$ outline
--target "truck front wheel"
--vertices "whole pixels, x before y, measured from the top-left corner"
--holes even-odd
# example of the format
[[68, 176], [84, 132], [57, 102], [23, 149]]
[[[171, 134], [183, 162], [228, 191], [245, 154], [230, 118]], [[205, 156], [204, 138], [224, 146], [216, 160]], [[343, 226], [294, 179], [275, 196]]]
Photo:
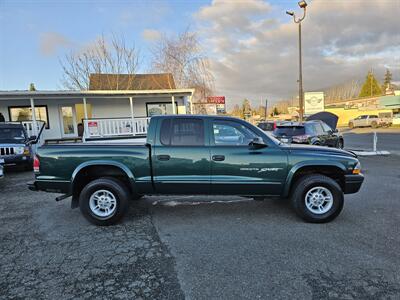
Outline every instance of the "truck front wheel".
[[117, 222], [121, 220], [128, 210], [129, 199], [130, 193], [124, 183], [116, 179], [107, 177], [109, 178], [99, 178], [88, 183], [81, 192], [79, 199], [79, 204], [81, 212], [87, 220], [96, 225], [105, 226], [116, 224]]
[[331, 178], [323, 175], [316, 174], [314, 175], [308, 175], [298, 180], [294, 187], [292, 197], [292, 204], [295, 211], [303, 220], [313, 223], [323, 223], [331, 221], [339, 215], [343, 207], [344, 202], [342, 189], [337, 182]]

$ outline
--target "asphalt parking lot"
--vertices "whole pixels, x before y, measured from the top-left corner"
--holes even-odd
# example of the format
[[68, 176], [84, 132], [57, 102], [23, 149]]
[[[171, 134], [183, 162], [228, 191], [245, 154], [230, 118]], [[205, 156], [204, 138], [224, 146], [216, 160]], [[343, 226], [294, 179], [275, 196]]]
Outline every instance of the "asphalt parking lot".
[[107, 228], [90, 225], [81, 215], [78, 209], [70, 210], [70, 200], [55, 203], [53, 194], [30, 192], [25, 183], [33, 177], [31, 173], [10, 170], [0, 184], [0, 254], [0, 298], [87, 299], [91, 298], [140, 299], [294, 299], [400, 299], [400, 155], [386, 156], [361, 158], [366, 179], [360, 193], [347, 196], [343, 213], [334, 221], [327, 224], [306, 224], [296, 217], [287, 203], [277, 200], [255, 201], [237, 197], [146, 197], [133, 206], [122, 224]]

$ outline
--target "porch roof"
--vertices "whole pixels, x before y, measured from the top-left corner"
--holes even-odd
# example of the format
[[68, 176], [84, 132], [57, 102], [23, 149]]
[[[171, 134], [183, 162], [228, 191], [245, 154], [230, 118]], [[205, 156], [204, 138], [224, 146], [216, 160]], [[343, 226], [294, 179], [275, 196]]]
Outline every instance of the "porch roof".
[[166, 89], [164, 90], [99, 90], [77, 91], [0, 91], [0, 100], [21, 99], [46, 99], [69, 98], [87, 98], [85, 99], [94, 98], [138, 98], [156, 96], [173, 96], [177, 97], [182, 96], [192, 96], [194, 92], [194, 89]]

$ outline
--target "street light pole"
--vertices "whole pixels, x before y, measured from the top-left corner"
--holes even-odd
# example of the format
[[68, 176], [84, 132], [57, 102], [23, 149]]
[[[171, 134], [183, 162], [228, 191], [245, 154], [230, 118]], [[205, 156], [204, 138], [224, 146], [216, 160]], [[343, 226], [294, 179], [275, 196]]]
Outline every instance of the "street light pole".
[[304, 95], [303, 91], [302, 72], [302, 57], [301, 30], [301, 22], [298, 23], [299, 37], [299, 42], [298, 40], [299, 48], [299, 93], [300, 119], [299, 121], [301, 122], [303, 121], [304, 109]]
[[304, 94], [303, 90], [302, 73], [302, 46], [301, 39], [302, 41], [301, 32], [301, 23], [304, 19], [306, 15], [306, 9], [307, 5], [306, 1], [303, 0], [298, 2], [299, 7], [304, 9], [303, 10], [303, 16], [300, 18], [296, 18], [294, 12], [288, 11], [286, 13], [291, 16], [293, 17], [294, 22], [298, 24], [298, 33], [299, 57], [299, 81], [298, 79], [299, 87], [299, 121], [301, 122], [303, 121], [304, 109]]

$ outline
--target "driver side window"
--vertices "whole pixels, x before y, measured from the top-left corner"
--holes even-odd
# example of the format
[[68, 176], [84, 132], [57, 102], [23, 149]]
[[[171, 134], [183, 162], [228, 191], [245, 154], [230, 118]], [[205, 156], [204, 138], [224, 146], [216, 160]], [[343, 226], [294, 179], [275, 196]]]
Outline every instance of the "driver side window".
[[233, 122], [227, 121], [213, 121], [213, 128], [214, 144], [217, 145], [248, 145], [257, 136], [250, 130], [241, 124]]

